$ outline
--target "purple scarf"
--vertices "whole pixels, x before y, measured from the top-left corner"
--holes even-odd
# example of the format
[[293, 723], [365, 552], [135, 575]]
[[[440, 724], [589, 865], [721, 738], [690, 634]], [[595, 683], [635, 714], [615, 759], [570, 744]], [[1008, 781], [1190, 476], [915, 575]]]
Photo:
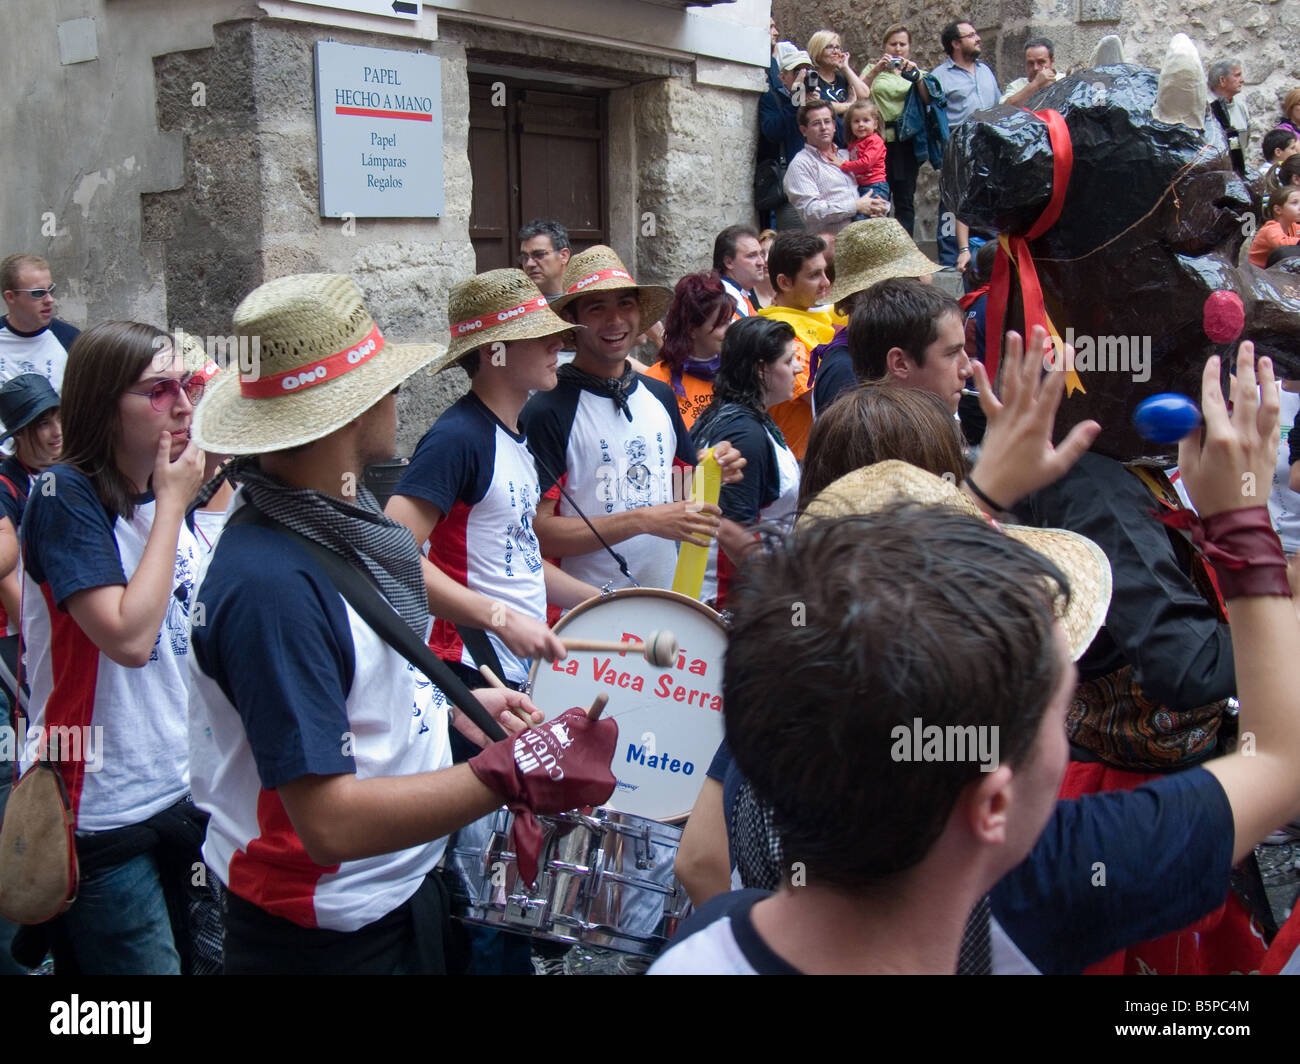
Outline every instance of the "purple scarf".
[[721, 353], [706, 361], [688, 360], [680, 366], [674, 366], [670, 368], [670, 382], [674, 392], [678, 397], [685, 398], [686, 394], [682, 380], [682, 375], [684, 371], [701, 380], [711, 382], [714, 378], [720, 366]]

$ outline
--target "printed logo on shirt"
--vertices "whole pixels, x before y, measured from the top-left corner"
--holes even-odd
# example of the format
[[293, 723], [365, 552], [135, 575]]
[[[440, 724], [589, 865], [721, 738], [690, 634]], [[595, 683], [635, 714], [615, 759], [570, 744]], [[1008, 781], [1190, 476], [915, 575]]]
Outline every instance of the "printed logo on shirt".
[[673, 485], [664, 483], [664, 476], [656, 475], [655, 468], [662, 473], [670, 462], [662, 433], [656, 435], [654, 445], [650, 445], [643, 434], [624, 441], [624, 453], [621, 462], [615, 459], [606, 441], [601, 441], [601, 461], [596, 470], [596, 497], [608, 514], [614, 512], [616, 503], [622, 502], [624, 510], [642, 508], [673, 500]]
[[189, 628], [190, 604], [194, 585], [195, 563], [192, 552], [178, 549], [176, 556], [173, 583], [174, 589], [168, 604], [165, 616], [149, 660], [158, 661], [163, 637], [167, 638], [171, 653], [176, 657], [186, 656], [189, 648]]

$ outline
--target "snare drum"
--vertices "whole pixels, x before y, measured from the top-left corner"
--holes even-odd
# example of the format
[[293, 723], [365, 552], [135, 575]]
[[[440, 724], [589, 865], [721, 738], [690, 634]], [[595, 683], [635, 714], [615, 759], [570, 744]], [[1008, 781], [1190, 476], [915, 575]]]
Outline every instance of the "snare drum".
[[599, 807], [590, 816], [577, 813], [538, 817], [544, 836], [536, 888], [530, 889], [519, 876], [509, 837], [513, 816], [504, 808], [458, 832], [447, 848], [443, 866], [451, 871], [452, 912], [462, 920], [569, 944], [581, 943], [654, 958], [660, 952], [690, 908], [688, 898], [672, 872], [681, 833], [681, 828]]
[[677, 820], [689, 815], [722, 738], [722, 671], [727, 635], [719, 614], [699, 602], [669, 590], [640, 588], [622, 590], [581, 603], [554, 625], [560, 637], [611, 640], [645, 639], [654, 630], [670, 630], [678, 639], [679, 654], [671, 668], [655, 668], [639, 653], [574, 651], [558, 662], [535, 661], [530, 674], [531, 699], [551, 717], [573, 706], [588, 706], [599, 693], [610, 697], [605, 715], [619, 722], [619, 742], [610, 766], [618, 784], [607, 805], [610, 809], [657, 820]]

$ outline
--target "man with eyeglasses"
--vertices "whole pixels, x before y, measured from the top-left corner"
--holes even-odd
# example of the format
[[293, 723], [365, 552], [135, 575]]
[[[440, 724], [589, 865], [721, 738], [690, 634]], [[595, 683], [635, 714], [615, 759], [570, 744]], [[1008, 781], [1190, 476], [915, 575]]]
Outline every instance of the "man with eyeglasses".
[[571, 254], [569, 238], [566, 228], [557, 220], [535, 219], [522, 226], [519, 232], [520, 250], [518, 265], [550, 302], [562, 294], [562, 276]]
[[22, 373], [36, 373], [47, 378], [56, 391], [60, 391], [68, 350], [79, 333], [78, 329], [54, 317], [54, 290], [49, 265], [43, 258], [29, 254], [13, 254], [0, 262], [0, 286], [3, 290], [6, 313], [0, 320], [0, 381], [8, 380]]
[[[946, 108], [950, 131], [979, 111], [996, 106], [1000, 99], [1000, 91], [996, 76], [988, 66], [978, 61], [981, 52], [979, 35], [969, 21], [951, 21], [941, 31], [941, 41], [948, 58], [931, 70], [946, 95]], [[939, 261], [945, 268], [956, 265], [959, 254], [956, 221], [949, 206], [941, 198], [937, 234]]]

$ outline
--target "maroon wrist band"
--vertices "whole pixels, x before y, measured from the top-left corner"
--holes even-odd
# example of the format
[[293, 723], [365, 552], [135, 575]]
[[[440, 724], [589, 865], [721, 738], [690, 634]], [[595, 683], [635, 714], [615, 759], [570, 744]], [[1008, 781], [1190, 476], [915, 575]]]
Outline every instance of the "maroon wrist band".
[[1167, 526], [1189, 531], [1195, 546], [1212, 565], [1224, 600], [1248, 596], [1268, 596], [1291, 597], [1292, 593], [1287, 576], [1287, 561], [1265, 505], [1217, 513], [1203, 519], [1190, 510], [1180, 510], [1156, 515]]

